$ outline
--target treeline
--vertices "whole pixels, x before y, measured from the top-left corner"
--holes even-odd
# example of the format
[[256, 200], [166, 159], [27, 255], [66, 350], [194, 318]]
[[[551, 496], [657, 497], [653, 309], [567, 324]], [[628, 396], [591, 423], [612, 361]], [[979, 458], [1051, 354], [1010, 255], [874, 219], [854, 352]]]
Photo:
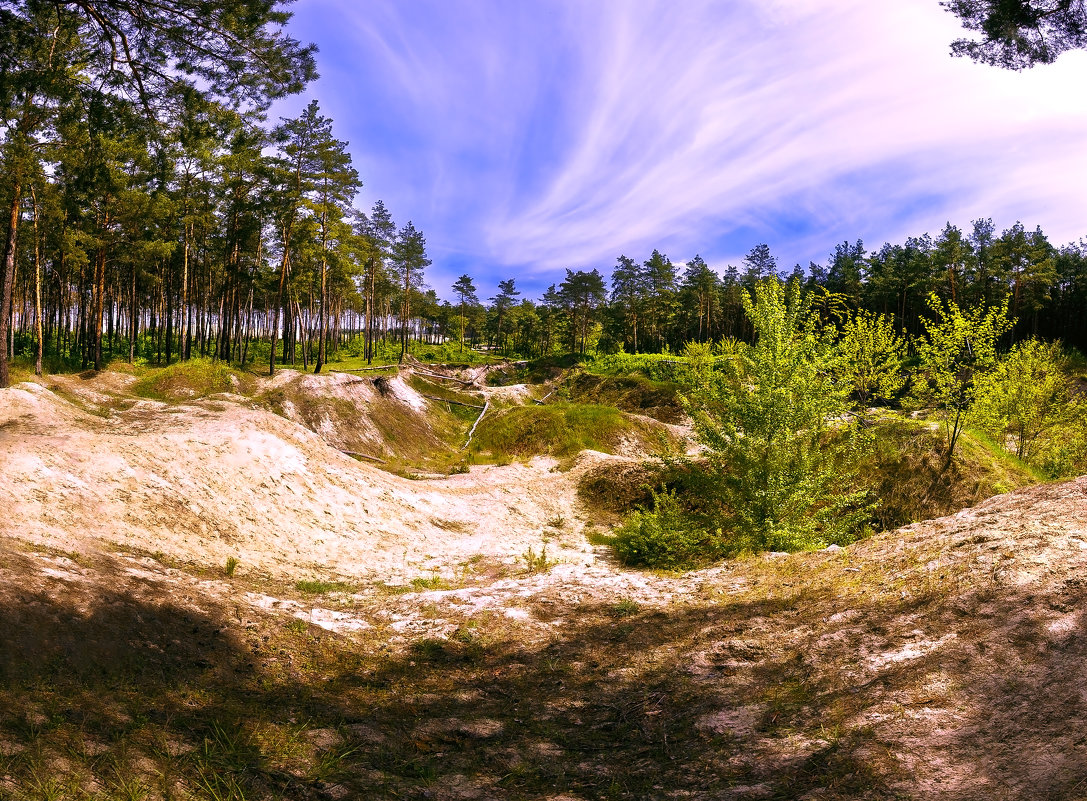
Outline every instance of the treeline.
[[[990, 218], [974, 221], [968, 233], [949, 223], [936, 238], [928, 234], [867, 252], [861, 240], [837, 245], [825, 263], [782, 270], [766, 244], [755, 246], [740, 263], [715, 270], [698, 256], [679, 266], [655, 249], [643, 263], [620, 255], [607, 282], [599, 271], [567, 271], [566, 280], [549, 288], [539, 303], [514, 303], [513, 281], [502, 282], [499, 293], [488, 306], [480, 305], [473, 294], [466, 294], [446, 313], [459, 321], [443, 328], [456, 333], [463, 324], [474, 339], [525, 355], [539, 355], [557, 347], [583, 352], [587, 346], [605, 353], [678, 351], [685, 343], [734, 339], [751, 341], [755, 330], [743, 311], [742, 297], [765, 278], [796, 279], [807, 290], [825, 291], [842, 307], [888, 315], [897, 329], [915, 338], [931, 315], [928, 298], [932, 294], [965, 308], [1006, 306], [1015, 324], [1008, 337], [1015, 342], [1033, 336], [1087, 350], [1087, 241], [1055, 247], [1039, 227], [1030, 232], [1020, 222], [998, 234]], [[463, 275], [456, 286], [471, 286], [471, 278]]]
[[333, 137], [332, 124], [313, 102], [298, 116], [266, 130], [213, 106], [190, 108], [152, 141], [137, 119], [115, 115], [59, 129], [56, 137], [39, 147], [13, 219], [23, 230], [17, 241], [9, 352], [50, 357], [59, 362], [98, 367], [115, 356], [164, 363], [197, 355], [244, 362], [257, 350], [269, 361], [322, 368], [329, 348], [349, 336], [363, 336], [371, 349], [375, 337], [407, 339], [414, 305], [418, 302], [427, 263], [425, 237], [410, 221], [398, 228], [380, 200], [367, 216], [351, 206], [361, 183], [344, 143]]
[[424, 294], [425, 239], [410, 221], [399, 227], [380, 201], [365, 215], [352, 205], [361, 183], [344, 143], [334, 137], [331, 122], [313, 101], [298, 117], [270, 125], [264, 113], [272, 100], [299, 91], [315, 76], [312, 47], [304, 47], [282, 32], [289, 15], [265, 0], [165, 0], [156, 4], [27, 2], [0, 3], [0, 203], [3, 207], [4, 258], [0, 296], [0, 387], [9, 383], [9, 358], [23, 355], [70, 365], [98, 367], [117, 356], [163, 363], [200, 355], [240, 361], [260, 357], [321, 368], [331, 348], [348, 336], [362, 337], [370, 354], [376, 338], [426, 337], [415, 307], [437, 306], [437, 296]]

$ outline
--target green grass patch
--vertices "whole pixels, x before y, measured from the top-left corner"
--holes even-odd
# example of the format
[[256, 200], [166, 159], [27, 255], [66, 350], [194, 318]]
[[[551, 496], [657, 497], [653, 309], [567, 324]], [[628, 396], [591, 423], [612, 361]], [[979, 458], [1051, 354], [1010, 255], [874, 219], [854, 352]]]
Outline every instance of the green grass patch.
[[300, 580], [295, 582], [295, 588], [299, 591], [306, 594], [317, 595], [328, 594], [334, 592], [349, 592], [353, 590], [352, 585], [346, 582], [340, 581], [312, 580]]
[[451, 586], [438, 575], [434, 575], [429, 577], [416, 577], [410, 580], [411, 587], [420, 591], [449, 589]]
[[131, 390], [138, 396], [166, 401], [181, 401], [205, 397], [216, 393], [231, 392], [247, 395], [252, 389], [254, 383], [251, 375], [234, 369], [224, 362], [200, 358], [178, 363], [162, 368], [147, 368]]
[[652, 442], [653, 434], [648, 426], [625, 415], [614, 407], [592, 404], [561, 403], [513, 407], [486, 416], [477, 428], [471, 449], [473, 456], [492, 459], [499, 462], [545, 454], [560, 458], [572, 457], [584, 449], [613, 452], [623, 439], [634, 439], [647, 444]]
[[670, 381], [656, 381], [640, 375], [603, 376], [581, 371], [570, 380], [566, 391], [570, 401], [612, 406], [624, 411], [646, 415], [667, 423], [680, 423], [686, 416], [678, 393], [679, 385]]

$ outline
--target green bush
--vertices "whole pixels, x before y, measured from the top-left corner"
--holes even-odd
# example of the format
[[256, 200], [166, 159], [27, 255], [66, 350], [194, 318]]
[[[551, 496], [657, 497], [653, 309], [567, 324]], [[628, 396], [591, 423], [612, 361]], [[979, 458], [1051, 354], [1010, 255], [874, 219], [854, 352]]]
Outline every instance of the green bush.
[[715, 536], [684, 512], [674, 493], [653, 494], [654, 501], [652, 510], [635, 511], [616, 532], [611, 545], [620, 559], [625, 565], [677, 570], [688, 569], [707, 564], [724, 555], [719, 530]]

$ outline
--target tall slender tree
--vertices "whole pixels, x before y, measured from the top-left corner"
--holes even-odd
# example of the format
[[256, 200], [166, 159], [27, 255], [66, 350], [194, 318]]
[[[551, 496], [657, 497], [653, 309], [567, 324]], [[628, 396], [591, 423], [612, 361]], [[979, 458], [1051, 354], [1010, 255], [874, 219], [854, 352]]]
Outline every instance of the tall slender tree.
[[401, 304], [401, 351], [399, 360], [402, 364], [406, 354], [412, 305], [412, 292], [418, 292], [423, 286], [423, 270], [432, 263], [426, 253], [426, 242], [422, 233], [415, 228], [412, 222], [408, 221], [400, 230], [392, 247], [391, 258], [399, 276], [402, 291]]

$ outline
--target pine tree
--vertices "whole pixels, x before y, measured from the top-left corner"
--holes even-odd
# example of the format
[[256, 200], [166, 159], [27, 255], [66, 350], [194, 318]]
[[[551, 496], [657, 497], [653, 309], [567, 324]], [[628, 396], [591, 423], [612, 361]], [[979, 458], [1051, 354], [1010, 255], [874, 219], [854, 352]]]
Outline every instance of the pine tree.
[[463, 273], [452, 286], [452, 290], [458, 299], [460, 308], [459, 319], [459, 336], [462, 352], [464, 345], [468, 306], [475, 306], [480, 303], [476, 293], [477, 291], [469, 275]]
[[401, 350], [399, 361], [403, 362], [407, 349], [412, 293], [420, 290], [423, 285], [423, 270], [432, 263], [426, 254], [426, 243], [423, 234], [415, 228], [412, 222], [408, 221], [398, 233], [391, 252], [391, 260], [397, 271], [402, 292], [401, 299]]

